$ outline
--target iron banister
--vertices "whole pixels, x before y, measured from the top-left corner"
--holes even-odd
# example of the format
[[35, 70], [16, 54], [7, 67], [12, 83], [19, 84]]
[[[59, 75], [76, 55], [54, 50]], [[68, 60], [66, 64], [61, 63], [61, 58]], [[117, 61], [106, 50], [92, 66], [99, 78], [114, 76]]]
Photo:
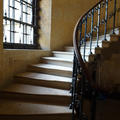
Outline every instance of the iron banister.
[[[74, 56], [73, 66], [72, 83], [72, 90], [71, 88], [72, 100], [71, 104], [72, 112], [72, 120], [75, 120], [76, 117], [79, 120], [88, 120], [86, 115], [84, 113], [83, 109], [84, 99], [88, 98], [91, 102], [91, 115], [90, 120], [95, 120], [96, 99], [97, 98], [98, 90], [99, 92], [103, 91], [105, 92], [107, 91], [106, 88], [102, 88], [96, 81], [96, 68], [97, 64], [96, 61], [93, 61], [94, 66], [94, 70], [90, 70], [87, 68], [89, 68], [86, 64], [86, 55], [88, 55], [92, 54], [92, 49], [95, 49], [95, 47], [100, 47], [99, 46], [99, 42], [100, 28], [103, 24], [104, 26], [102, 33], [103, 31], [104, 33], [104, 40], [107, 40], [106, 33], [107, 35], [107, 25], [109, 18], [110, 20], [113, 16], [113, 34], [115, 34], [115, 19], [117, 10], [116, 5], [117, 1], [115, 0], [113, 5], [114, 9], [112, 14], [110, 14], [110, 18], [109, 17], [108, 11], [109, 3], [114, 0], [101, 0], [96, 4], [84, 14], [80, 17], [75, 26], [73, 34], [73, 38]], [[102, 21], [104, 20], [104, 22], [105, 23], [101, 24], [101, 9], [104, 10]], [[94, 32], [96, 36], [97, 34], [96, 41], [94, 41], [95, 45], [95, 46], [93, 44]], [[95, 18], [95, 21], [94, 19], [95, 14], [97, 14], [97, 22]], [[88, 45], [89, 46], [86, 51], [86, 45]], [[90, 39], [90, 42], [87, 42], [87, 39]], [[89, 24], [90, 28], [89, 30], [88, 28], [88, 24]], [[90, 23], [89, 23], [88, 22], [90, 18]], [[86, 53], [87, 50], [87, 54]]]
[[[78, 32], [78, 28], [80, 24], [81, 24], [84, 17], [91, 11], [93, 11], [91, 10], [98, 6], [101, 2], [105, 1], [106, 3], [106, 0], [100, 0], [100, 1], [85, 13], [81, 16], [77, 22], [77, 24], [75, 26], [73, 34], [73, 43], [75, 54], [77, 58], [78, 62], [81, 66], [83, 68], [83, 72], [84, 72], [87, 78], [87, 81], [88, 79], [91, 84], [92, 81], [92, 77], [91, 79], [90, 73], [85, 63], [82, 58], [82, 56], [79, 50], [78, 45], [78, 38], [77, 40]], [[93, 87], [93, 84], [92, 85]]]

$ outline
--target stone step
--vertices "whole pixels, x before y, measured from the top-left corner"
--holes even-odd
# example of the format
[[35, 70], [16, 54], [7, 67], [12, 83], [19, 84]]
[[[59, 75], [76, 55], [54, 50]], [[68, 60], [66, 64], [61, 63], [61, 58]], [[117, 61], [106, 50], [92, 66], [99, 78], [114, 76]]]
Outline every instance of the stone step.
[[[92, 41], [92, 47], [97, 47], [97, 41]], [[90, 43], [91, 45], [90, 41], [87, 41], [86, 44], [87, 47], [90, 47]], [[102, 47], [102, 41], [99, 41], [98, 44], [99, 47]], [[83, 44], [82, 46], [84, 46]]]
[[[69, 52], [59, 51], [54, 51], [53, 53], [55, 57], [68, 59], [73, 60], [74, 53], [73, 52]], [[89, 53], [88, 53], [86, 49], [86, 52], [85, 57], [88, 62]], [[81, 51], [83, 57], [83, 52], [85, 51]]]
[[120, 35], [113, 34], [109, 36], [111, 37], [110, 40], [110, 41], [115, 42], [116, 42], [120, 41]]
[[72, 77], [72, 68], [71, 67], [67, 67], [55, 65], [47, 64], [34, 64], [36, 65], [31, 65], [28, 67], [28, 71], [37, 72], [38, 73], [42, 73], [54, 75], [68, 77]]
[[[95, 53], [94, 50], [95, 47], [98, 47], [96, 45], [97, 41], [95, 40], [98, 38], [94, 37], [92, 43], [92, 49], [93, 51], [91, 52]], [[98, 43], [99, 47], [102, 47], [102, 42], [104, 39], [104, 35], [100, 35], [102, 36], [99, 36], [99, 42]], [[71, 47], [67, 47], [64, 49], [68, 52], [73, 52], [74, 50], [72, 46]], [[87, 41], [86, 44], [86, 49], [90, 49], [90, 41]], [[110, 41], [110, 34], [107, 34], [106, 37], [107, 40]], [[82, 49], [84, 48], [82, 44], [81, 50]]]
[[[99, 37], [99, 41], [102, 42], [104, 39], [104, 35], [100, 35]], [[110, 34], [106, 34], [106, 38], [109, 42], [110, 40]], [[96, 41], [97, 39], [97, 37], [93, 37], [93, 41]]]
[[0, 120], [47, 120], [45, 119], [54, 120], [69, 120], [71, 117], [71, 110], [69, 110], [69, 108], [65, 106], [52, 105], [42, 104], [34, 103], [30, 102], [26, 102], [18, 100], [10, 99], [0, 99], [0, 107], [1, 105], [0, 114]]
[[54, 88], [63, 89], [69, 90], [70, 89], [71, 81], [72, 83], [72, 78], [59, 76], [53, 75], [44, 74], [40, 73], [27, 72], [25, 73], [21, 73], [15, 76], [16, 82], [18, 83], [22, 83], [26, 84], [35, 85], [41, 86]]
[[[70, 47], [65, 47], [65, 50], [68, 52], [74, 52], [74, 48], [72, 46]], [[90, 52], [90, 47], [86, 47], [86, 51], [88, 55]], [[91, 47], [93, 48], [91, 49], [93, 53], [95, 53], [95, 49], [94, 51], [95, 47]], [[85, 51], [84, 50], [84, 47], [81, 47], [81, 52]]]
[[73, 60], [74, 53], [72, 52], [59, 51], [53, 51], [53, 56], [56, 57], [68, 59]]
[[74, 60], [65, 58], [53, 57], [42, 57], [41, 62], [49, 64], [58, 65], [68, 67], [73, 67], [73, 61]]
[[1, 91], [0, 92], [2, 98], [9, 98], [16, 99], [29, 102], [32, 102], [44, 104], [48, 104], [63, 105], [67, 105], [67, 107], [70, 103], [70, 94], [68, 90], [63, 90], [51, 88], [39, 86], [31, 85], [22, 84], [16, 83], [17, 84], [13, 84], [6, 88]]

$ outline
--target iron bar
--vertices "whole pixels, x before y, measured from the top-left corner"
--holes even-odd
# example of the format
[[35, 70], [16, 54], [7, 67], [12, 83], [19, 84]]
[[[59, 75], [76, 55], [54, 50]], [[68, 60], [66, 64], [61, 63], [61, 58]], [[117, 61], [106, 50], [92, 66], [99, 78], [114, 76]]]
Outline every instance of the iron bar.
[[86, 55], [86, 40], [87, 28], [87, 17], [86, 15], [85, 24], [85, 30], [84, 43], [84, 51], [83, 56], [83, 60], [86, 61], [85, 57]]
[[79, 47], [79, 51], [81, 49], [82, 41], [82, 24], [81, 22], [79, 28], [80, 26], [80, 40]]
[[82, 78], [80, 83], [81, 83], [80, 95], [81, 95], [80, 103], [79, 110], [79, 120], [82, 120], [83, 118], [83, 111], [84, 97], [84, 89], [85, 85], [84, 87], [85, 76], [82, 70]]
[[[8, 0], [8, 16], [10, 19], [10, 6], [9, 8], [10, 4], [10, 0]], [[7, 16], [6, 15], [6, 17], [7, 17]]]
[[76, 88], [77, 74], [77, 60], [75, 52], [74, 53], [74, 57], [73, 64], [73, 68], [72, 81], [72, 120], [75, 120], [75, 106], [76, 92]]
[[106, 38], [107, 30], [107, 26], [108, 14], [108, 0], [106, 0], [106, 4], [105, 15], [105, 24], [104, 37], [105, 42], [107, 39]]
[[19, 9], [13, 6], [8, 6], [11, 8], [15, 10], [19, 10]]
[[98, 43], [99, 41], [99, 33], [100, 21], [100, 15], [101, 9], [101, 5], [99, 3], [98, 13], [98, 17], [97, 30], [97, 47], [99, 47]]
[[31, 6], [33, 5], [28, 2], [23, 0], [17, 1], [19, 0], [15, 0], [15, 1], [24, 5], [27, 4], [30, 6]]
[[115, 25], [116, 21], [115, 23], [116, 17], [116, 6], [117, 2], [118, 1], [114, 0], [114, 11], [113, 24], [113, 34], [115, 34]]
[[[11, 39], [12, 41], [12, 36], [11, 32], [10, 33], [10, 43], [12, 42]], [[10, 22], [10, 31], [11, 31], [11, 20]]]
[[91, 116], [90, 120], [95, 120], [96, 118], [96, 90], [94, 90], [92, 91], [91, 100]]
[[[24, 13], [25, 15], [25, 22], [27, 22], [28, 15]], [[26, 3], [25, 8], [25, 12], [27, 13], [28, 8]], [[25, 41], [26, 45], [28, 41], [27, 39], [27, 35], [26, 34], [25, 37]], [[27, 26], [25, 24], [25, 33], [27, 34]]]
[[94, 8], [92, 11], [91, 24], [91, 30], [90, 43], [90, 54], [92, 54], [92, 45], [93, 33], [94, 20]]
[[25, 25], [23, 23], [23, 44], [25, 44], [24, 38], [25, 40], [24, 35], [24, 27]]

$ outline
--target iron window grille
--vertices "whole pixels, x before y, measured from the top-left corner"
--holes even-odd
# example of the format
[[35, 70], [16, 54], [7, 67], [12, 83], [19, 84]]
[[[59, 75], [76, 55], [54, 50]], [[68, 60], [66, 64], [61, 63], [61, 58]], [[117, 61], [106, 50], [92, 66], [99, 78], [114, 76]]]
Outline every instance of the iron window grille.
[[4, 0], [3, 5], [4, 9], [3, 10], [3, 18], [4, 16], [3, 23], [3, 27], [4, 25], [3, 32], [3, 42], [4, 48], [24, 49], [32, 49], [37, 48], [38, 44], [37, 42], [38, 32], [39, 27], [38, 26], [37, 20], [39, 9], [39, 5], [37, 5], [37, 0]]

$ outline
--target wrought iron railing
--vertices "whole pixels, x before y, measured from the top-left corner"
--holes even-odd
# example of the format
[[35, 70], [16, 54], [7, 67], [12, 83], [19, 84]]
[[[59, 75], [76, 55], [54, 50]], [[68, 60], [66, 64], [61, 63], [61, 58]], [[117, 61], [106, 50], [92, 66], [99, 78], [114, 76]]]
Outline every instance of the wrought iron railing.
[[[109, 29], [112, 29], [112, 33], [115, 34], [116, 20], [116, 15], [120, 10], [118, 7], [117, 9], [117, 0], [101, 0], [87, 12], [79, 19], [75, 27], [73, 36], [74, 54], [73, 70], [72, 83], [72, 87], [71, 91], [72, 95], [72, 102], [70, 108], [71, 106], [72, 112], [72, 120], [78, 119], [81, 120], [86, 120], [88, 119], [83, 110], [83, 103], [85, 98], [87, 98], [91, 100], [91, 114], [89, 119], [94, 120], [95, 120], [95, 115], [96, 101], [95, 96], [96, 98], [96, 92], [98, 88], [95, 81], [92, 76], [86, 65], [86, 43], [89, 38], [89, 54], [92, 54], [93, 40], [94, 37], [97, 36], [96, 39], [96, 43], [95, 47], [99, 47], [99, 38], [100, 34], [104, 34], [104, 40], [107, 41], [107, 34]], [[83, 53], [81, 50], [81, 45], [83, 48]], [[108, 24], [109, 22], [109, 25], [113, 25], [112, 26], [108, 26]]]

